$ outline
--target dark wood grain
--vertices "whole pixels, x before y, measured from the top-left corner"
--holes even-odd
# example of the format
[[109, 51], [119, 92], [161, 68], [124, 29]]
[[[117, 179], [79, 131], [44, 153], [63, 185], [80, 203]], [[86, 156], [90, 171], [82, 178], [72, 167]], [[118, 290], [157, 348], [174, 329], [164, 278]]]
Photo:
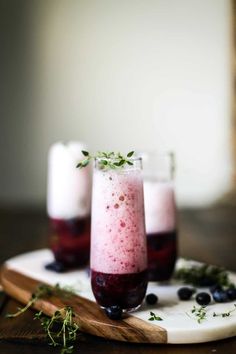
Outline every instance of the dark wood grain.
[[[167, 335], [166, 330], [159, 326], [153, 325], [129, 315], [125, 318], [119, 321], [110, 320], [95, 302], [91, 301], [80, 296], [73, 295], [69, 297], [65, 297], [53, 296], [49, 298], [41, 299], [34, 304], [34, 308], [38, 310], [42, 310], [45, 314], [51, 316], [58, 310], [66, 306], [71, 306], [75, 313], [75, 322], [77, 322], [81, 331], [104, 338], [122, 341], [142, 343], [167, 343]], [[1, 273], [1, 283], [5, 292], [12, 297], [25, 304], [29, 301], [32, 295], [36, 290], [38, 286], [43, 283], [19, 273], [6, 267], [3, 267]]]

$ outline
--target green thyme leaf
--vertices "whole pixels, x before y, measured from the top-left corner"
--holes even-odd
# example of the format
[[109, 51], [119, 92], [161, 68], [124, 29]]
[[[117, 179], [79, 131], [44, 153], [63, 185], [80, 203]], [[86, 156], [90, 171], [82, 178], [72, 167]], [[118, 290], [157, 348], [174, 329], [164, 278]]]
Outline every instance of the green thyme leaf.
[[89, 157], [89, 152], [83, 150], [81, 151], [83, 155], [87, 157], [88, 155]]
[[101, 160], [101, 163], [106, 166], [108, 163], [108, 161], [106, 160]]
[[82, 162], [82, 166], [85, 167], [89, 164], [89, 160], [85, 160]]
[[114, 162], [114, 164], [115, 166], [120, 167], [125, 164], [126, 161], [123, 159], [122, 159], [118, 162]]
[[129, 161], [127, 161], [127, 164], [132, 165], [133, 165], [133, 162]]
[[134, 152], [135, 151], [132, 151], [128, 153], [127, 156], [129, 158], [131, 158], [133, 156]]
[[151, 311], [150, 314], [150, 318], [147, 320], [152, 321], [162, 321], [163, 319], [159, 316], [155, 314], [155, 313]]
[[120, 166], [124, 165], [126, 162], [126, 160], [125, 159], [121, 159], [119, 163]]

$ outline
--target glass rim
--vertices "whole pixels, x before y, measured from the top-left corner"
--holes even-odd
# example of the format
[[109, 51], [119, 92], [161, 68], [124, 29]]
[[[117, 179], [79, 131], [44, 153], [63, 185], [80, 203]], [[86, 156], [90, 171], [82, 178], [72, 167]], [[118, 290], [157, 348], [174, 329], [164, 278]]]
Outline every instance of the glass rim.
[[[111, 161], [115, 161], [119, 160], [118, 158], [110, 157], [95, 157], [94, 160], [97, 161], [106, 160]], [[133, 156], [129, 158], [127, 158], [127, 160], [137, 162], [135, 161], [140, 161], [140, 162], [143, 160], [142, 156]]]
[[172, 158], [175, 158], [176, 153], [172, 150], [145, 150], [143, 151], [139, 151], [138, 154], [141, 158], [144, 158], [150, 156], [162, 157], [166, 157], [168, 156]]

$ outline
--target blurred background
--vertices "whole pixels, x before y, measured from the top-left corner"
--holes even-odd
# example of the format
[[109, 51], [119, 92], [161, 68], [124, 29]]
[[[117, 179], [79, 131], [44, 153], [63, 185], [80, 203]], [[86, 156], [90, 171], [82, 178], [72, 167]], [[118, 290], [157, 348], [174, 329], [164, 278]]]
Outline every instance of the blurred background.
[[[1, 104], [0, 155], [0, 205], [2, 212], [3, 235], [17, 216], [22, 225], [17, 232], [23, 236], [26, 231], [20, 210], [41, 210], [28, 219], [26, 215], [28, 235], [35, 229], [33, 218], [40, 214], [38, 234], [46, 234], [45, 227], [47, 172], [47, 154], [50, 145], [57, 141], [79, 140], [85, 142], [91, 151], [102, 150], [120, 150], [126, 152], [133, 149], [144, 150], [166, 149], [175, 151], [177, 159], [176, 192], [179, 209], [185, 211], [179, 218], [185, 218], [183, 222], [183, 235], [200, 223], [205, 233], [209, 228], [209, 219], [214, 230], [220, 230], [217, 222], [222, 214], [212, 214], [212, 205], [233, 205], [235, 201], [235, 136], [233, 79], [234, 75], [234, 1], [224, 0], [76, 0], [0, 0], [1, 65], [0, 70]], [[180, 244], [181, 253], [191, 256], [191, 251], [186, 252], [185, 241]], [[231, 226], [235, 214], [231, 209]], [[236, 228], [234, 223], [230, 232], [235, 233]], [[227, 216], [224, 222], [229, 227]], [[37, 246], [45, 245], [43, 240]], [[24, 250], [19, 245], [18, 252]]]
[[0, 195], [1, 204], [16, 205], [25, 204], [30, 205], [44, 204], [46, 196], [47, 154], [50, 145], [56, 141], [79, 140], [86, 142], [90, 150], [120, 150], [126, 152], [132, 149], [147, 150], [166, 149], [175, 151], [177, 159], [176, 188], [179, 206], [204, 206], [216, 201], [232, 188], [233, 161], [231, 133], [232, 121], [232, 6], [229, 0], [180, 0], [176, 1], [154, 0], [0, 0], [1, 30], [1, 116]]

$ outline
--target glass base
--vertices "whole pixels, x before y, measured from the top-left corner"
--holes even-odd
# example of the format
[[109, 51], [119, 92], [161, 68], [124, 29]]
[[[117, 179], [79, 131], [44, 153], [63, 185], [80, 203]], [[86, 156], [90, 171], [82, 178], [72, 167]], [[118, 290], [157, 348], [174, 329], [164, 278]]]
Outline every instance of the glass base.
[[138, 273], [118, 274], [114, 274], [99, 272], [91, 269], [91, 278], [92, 290], [98, 305], [104, 308], [108, 308], [114, 305], [118, 306], [126, 312], [130, 312], [135, 310], [142, 302], [145, 296], [147, 285], [147, 270]]
[[[125, 314], [133, 312], [139, 309], [141, 305], [141, 304], [137, 306], [132, 308], [128, 308], [122, 309], [122, 313]], [[101, 309], [105, 310], [106, 308], [106, 307], [99, 305]]]

